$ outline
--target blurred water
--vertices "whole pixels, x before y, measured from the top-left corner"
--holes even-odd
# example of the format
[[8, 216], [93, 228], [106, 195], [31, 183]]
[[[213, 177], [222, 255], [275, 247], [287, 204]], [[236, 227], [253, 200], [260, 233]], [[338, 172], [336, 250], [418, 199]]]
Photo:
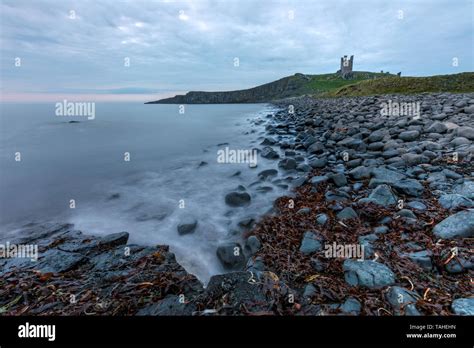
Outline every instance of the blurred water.
[[[265, 168], [275, 167], [275, 163], [259, 158], [258, 169], [250, 169], [247, 164], [217, 164], [217, 150], [225, 146], [234, 149], [250, 149], [260, 142], [257, 138], [263, 134], [263, 126], [251, 125], [251, 120], [262, 117], [271, 112], [271, 107], [263, 104], [231, 105], [188, 105], [184, 114], [179, 114], [177, 105], [150, 105], [122, 103], [97, 103], [95, 120], [55, 116], [54, 104], [0, 104], [0, 233], [5, 234], [20, 226], [35, 221], [72, 222], [85, 233], [98, 235], [123, 231], [130, 232], [130, 242], [142, 244], [167, 244], [176, 255], [179, 262], [189, 271], [205, 282], [212, 275], [223, 272], [215, 254], [217, 243], [230, 238], [229, 233], [240, 218], [265, 213], [271, 206], [273, 201], [281, 192], [276, 187], [268, 193], [251, 192], [252, 202], [248, 208], [230, 208], [224, 204], [224, 195], [241, 184], [246, 186], [257, 179], [257, 173]], [[184, 215], [193, 215], [199, 220], [195, 234], [179, 236], [175, 228]], [[21, 162], [16, 162], [14, 158], [16, 152], [21, 152]], [[130, 152], [130, 162], [124, 161], [124, 152]], [[71, 210], [69, 203], [73, 198], [77, 207]], [[179, 207], [180, 200], [184, 200], [184, 209]], [[231, 175], [240, 170], [241, 176]], [[208, 165], [198, 166], [204, 160]], [[77, 119], [80, 123], [68, 123]]]

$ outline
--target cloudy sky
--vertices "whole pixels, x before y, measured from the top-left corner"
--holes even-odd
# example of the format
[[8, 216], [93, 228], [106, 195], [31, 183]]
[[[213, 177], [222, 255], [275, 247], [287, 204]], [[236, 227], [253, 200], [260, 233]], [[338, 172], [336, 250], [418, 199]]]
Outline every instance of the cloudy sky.
[[[294, 1], [260, 0], [129, 1], [117, 0], [0, 0], [1, 96], [4, 101], [60, 100], [64, 97], [81, 100], [148, 100], [193, 90], [231, 90], [251, 87], [299, 72], [312, 74], [334, 72], [338, 69], [341, 54], [355, 55], [354, 70], [400, 72], [404, 75], [419, 76], [474, 71], [474, 37], [473, 0], [421, 0], [399, 1], [357, 0], [298, 0]], [[454, 57], [459, 66], [453, 66]]]

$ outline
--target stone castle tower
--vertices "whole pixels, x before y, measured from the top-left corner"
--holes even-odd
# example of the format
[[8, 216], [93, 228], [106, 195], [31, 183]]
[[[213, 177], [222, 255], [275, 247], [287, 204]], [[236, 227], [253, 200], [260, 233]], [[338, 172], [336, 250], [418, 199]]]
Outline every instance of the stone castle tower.
[[353, 74], [353, 60], [354, 56], [353, 55], [348, 59], [346, 54], [345, 56], [341, 57], [340, 65], [340, 69], [338, 72], [341, 76], [341, 77], [345, 79], [349, 79], [352, 78]]

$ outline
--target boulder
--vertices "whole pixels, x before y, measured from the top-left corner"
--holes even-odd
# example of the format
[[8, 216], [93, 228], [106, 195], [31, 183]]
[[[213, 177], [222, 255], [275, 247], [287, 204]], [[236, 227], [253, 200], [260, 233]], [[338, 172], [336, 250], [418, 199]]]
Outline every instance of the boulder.
[[471, 298], [460, 298], [453, 301], [451, 307], [453, 311], [456, 315], [469, 316], [474, 316], [474, 297], [469, 297]]
[[286, 158], [282, 160], [278, 163], [278, 165], [279, 167], [285, 170], [291, 170], [296, 169], [297, 165], [297, 162], [292, 158]]
[[217, 256], [220, 261], [225, 269], [231, 270], [238, 269], [242, 269], [245, 264], [245, 258], [240, 244], [236, 243], [229, 243], [218, 246], [216, 253]]
[[469, 208], [474, 207], [474, 202], [467, 198], [459, 194], [443, 194], [438, 200], [441, 206], [446, 209], [456, 209], [460, 207], [462, 207]]
[[394, 286], [389, 289], [386, 295], [387, 300], [395, 311], [396, 315], [402, 315], [417, 316], [421, 315], [421, 314], [416, 307], [416, 303], [420, 296], [414, 292], [398, 286]]
[[182, 235], [189, 234], [194, 232], [196, 228], [198, 223], [197, 219], [191, 216], [186, 216], [177, 226], [177, 230], [180, 235]]
[[395, 283], [395, 275], [386, 265], [369, 260], [363, 260], [363, 261], [348, 259], [343, 263], [343, 269], [345, 273], [345, 279], [348, 284], [352, 286], [358, 286], [370, 288], [378, 288], [391, 285]]
[[467, 211], [462, 211], [450, 216], [439, 223], [433, 228], [433, 232], [436, 237], [443, 239], [466, 238], [474, 236], [474, 210], [465, 210]]
[[250, 205], [251, 197], [247, 192], [230, 192], [232, 193], [228, 193], [225, 197], [225, 203], [230, 206], [234, 207], [238, 207]]
[[304, 254], [308, 254], [321, 250], [322, 248], [321, 238], [316, 235], [316, 234], [310, 231], [306, 231], [303, 237], [303, 239], [299, 251]]
[[337, 214], [337, 218], [341, 220], [346, 220], [358, 218], [358, 215], [354, 209], [350, 207], [347, 207], [345, 208]]
[[393, 193], [390, 187], [391, 186], [385, 185], [387, 184], [383, 184], [378, 186], [371, 192], [371, 193], [367, 199], [363, 199], [359, 201], [362, 202], [372, 202], [379, 205], [386, 207], [397, 204], [397, 198]]
[[410, 131], [405, 131], [399, 134], [398, 138], [404, 140], [402, 141], [408, 142], [416, 140], [419, 136], [420, 134], [418, 131], [414, 130]]

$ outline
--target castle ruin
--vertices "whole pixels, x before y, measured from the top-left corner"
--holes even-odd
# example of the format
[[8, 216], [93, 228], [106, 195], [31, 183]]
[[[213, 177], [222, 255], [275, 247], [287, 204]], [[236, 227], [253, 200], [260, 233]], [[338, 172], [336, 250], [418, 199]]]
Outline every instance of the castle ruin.
[[354, 56], [352, 54], [348, 60], [347, 55], [345, 55], [341, 57], [340, 66], [340, 70], [337, 71], [338, 75], [339, 73], [343, 79], [351, 79], [353, 76], [353, 60]]

